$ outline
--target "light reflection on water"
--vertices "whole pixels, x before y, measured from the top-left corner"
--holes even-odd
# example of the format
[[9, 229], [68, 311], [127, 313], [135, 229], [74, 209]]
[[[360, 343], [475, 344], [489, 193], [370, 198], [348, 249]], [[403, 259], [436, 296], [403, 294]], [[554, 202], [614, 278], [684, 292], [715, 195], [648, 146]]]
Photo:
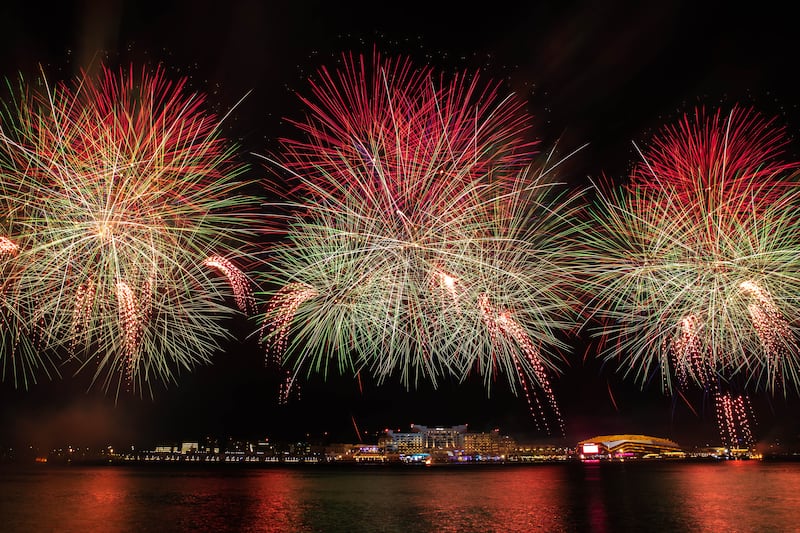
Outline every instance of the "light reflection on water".
[[250, 469], [225, 466], [215, 468], [105, 467], [0, 467], [0, 531], [118, 532], [129, 531], [301, 532], [366, 532], [689, 531], [796, 531], [800, 525], [800, 463], [769, 463], [754, 460], [716, 463], [642, 463], [534, 465], [509, 467], [405, 468], [364, 467], [350, 468], [307, 467]]

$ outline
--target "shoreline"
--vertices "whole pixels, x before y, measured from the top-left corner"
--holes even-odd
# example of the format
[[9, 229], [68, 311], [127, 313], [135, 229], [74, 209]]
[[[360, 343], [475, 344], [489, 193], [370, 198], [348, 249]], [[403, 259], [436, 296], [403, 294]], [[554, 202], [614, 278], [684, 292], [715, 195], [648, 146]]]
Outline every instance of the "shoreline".
[[169, 460], [107, 459], [97, 459], [35, 461], [9, 461], [0, 463], [0, 466], [25, 466], [38, 468], [105, 467], [141, 467], [157, 469], [226, 469], [234, 470], [263, 469], [329, 469], [374, 470], [384, 469], [403, 470], [448, 469], [458, 470], [465, 469], [495, 468], [502, 469], [575, 464], [589, 466], [626, 465], [679, 463], [702, 463], [711, 464], [748, 461], [776, 463], [800, 463], [800, 454], [766, 456], [759, 458], [719, 458], [711, 457], [659, 458], [585, 461], [577, 458], [552, 460], [526, 461], [443, 462], [421, 463], [405, 463], [401, 461], [369, 462], [339, 461], [234, 461]]

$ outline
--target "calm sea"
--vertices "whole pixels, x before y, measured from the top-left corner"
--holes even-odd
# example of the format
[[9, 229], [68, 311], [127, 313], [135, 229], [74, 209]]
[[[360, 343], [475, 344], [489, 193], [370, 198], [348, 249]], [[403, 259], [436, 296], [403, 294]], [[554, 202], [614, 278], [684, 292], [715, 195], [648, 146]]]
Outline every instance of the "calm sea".
[[151, 532], [192, 531], [227, 532], [475, 532], [590, 531], [741, 532], [800, 531], [800, 463], [733, 461], [716, 463], [661, 462], [598, 464], [565, 464], [498, 467], [371, 467], [335, 468], [311, 466], [250, 469], [232, 467], [180, 468], [111, 466], [90, 467], [0, 466], [0, 530], [11, 532]]

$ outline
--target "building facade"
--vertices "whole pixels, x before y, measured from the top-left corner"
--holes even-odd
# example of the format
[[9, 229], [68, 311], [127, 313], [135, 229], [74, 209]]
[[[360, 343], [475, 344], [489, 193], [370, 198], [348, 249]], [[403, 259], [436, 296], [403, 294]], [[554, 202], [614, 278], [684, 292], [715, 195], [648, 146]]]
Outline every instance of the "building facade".
[[601, 459], [651, 458], [685, 457], [686, 453], [678, 443], [664, 438], [633, 434], [621, 434], [619, 435], [606, 435], [596, 436], [578, 443], [577, 452], [580, 458], [584, 460]]

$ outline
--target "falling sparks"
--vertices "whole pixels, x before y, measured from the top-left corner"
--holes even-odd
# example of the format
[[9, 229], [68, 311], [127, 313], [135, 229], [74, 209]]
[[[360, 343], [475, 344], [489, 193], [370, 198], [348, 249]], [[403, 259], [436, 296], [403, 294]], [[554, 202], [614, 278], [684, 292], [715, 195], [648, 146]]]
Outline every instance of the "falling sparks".
[[749, 401], [745, 396], [733, 394], [729, 392], [722, 393], [716, 392], [715, 399], [718, 425], [723, 444], [730, 448], [749, 448], [755, 443], [750, 426], [751, 411]]
[[766, 360], [765, 369], [769, 380], [773, 387], [776, 379], [781, 379], [782, 361], [790, 358], [797, 348], [791, 328], [786, 320], [777, 308], [769, 294], [756, 283], [752, 281], [741, 282], [740, 288], [755, 299], [755, 302], [748, 304], [748, 309], [752, 318], [754, 327], [763, 345]]
[[701, 384], [713, 397], [719, 433], [724, 446], [748, 448], [754, 443], [750, 426], [751, 417], [745, 407], [747, 399], [741, 395], [735, 395], [731, 392], [721, 390], [719, 377], [714, 373], [712, 365], [703, 354], [699, 337], [702, 333], [698, 328], [697, 316], [691, 315], [681, 321], [680, 334], [673, 344], [672, 351], [676, 359], [675, 366], [682, 387], [687, 388], [690, 382]]
[[[283, 368], [283, 357], [287, 347], [287, 336], [298, 309], [304, 302], [318, 295], [317, 291], [312, 287], [299, 283], [293, 283], [282, 288], [271, 300], [268, 316], [276, 317], [269, 323], [272, 330], [262, 334], [262, 339], [267, 341], [270, 347], [269, 352], [273, 357], [272, 362], [279, 368]], [[279, 404], [284, 405], [288, 403], [292, 390], [298, 391], [297, 385], [293, 386], [295, 379], [293, 373], [287, 369], [283, 371], [283, 378], [279, 384], [278, 399]]]
[[534, 420], [543, 424], [543, 428], [548, 434], [552, 433], [547, 414], [535, 389], [528, 387], [526, 377], [528, 373], [527, 368], [531, 370], [537, 386], [543, 393], [552, 412], [555, 416], [562, 436], [564, 435], [564, 423], [545, 369], [542, 364], [540, 353], [520, 324], [511, 318], [507, 311], [499, 312], [493, 307], [486, 295], [480, 295], [479, 304], [484, 321], [490, 332], [491, 337], [495, 339], [500, 335], [507, 335], [514, 340], [525, 358], [526, 370], [522, 366], [518, 358], [514, 358], [514, 366], [519, 376], [528, 405], [532, 412]]
[[703, 358], [702, 347], [699, 339], [698, 320], [695, 315], [691, 315], [681, 320], [679, 336], [674, 340], [672, 352], [677, 376], [682, 387], [686, 388], [690, 382], [705, 383], [708, 378], [708, 362]]
[[237, 305], [242, 312], [249, 313], [253, 311], [255, 307], [253, 296], [249, 280], [245, 274], [230, 261], [221, 256], [216, 255], [208, 258], [204, 261], [205, 265], [218, 271], [226, 277], [232, 288]]
[[458, 294], [456, 288], [457, 278], [438, 269], [435, 269], [433, 279], [446, 294], [450, 301], [443, 302], [442, 306], [451, 306], [452, 304], [453, 309], [458, 310], [460, 304], [458, 300]]
[[270, 310], [269, 315], [280, 317], [270, 323], [272, 331], [263, 337], [270, 340], [271, 353], [281, 359], [286, 349], [287, 336], [291, 323], [294, 319], [298, 308], [306, 301], [319, 295], [314, 288], [301, 283], [294, 283], [286, 286], [276, 293], [270, 303]]
[[[70, 352], [74, 353], [78, 350], [78, 345], [85, 342], [85, 336], [89, 334], [89, 328], [92, 309], [95, 304], [95, 287], [90, 278], [88, 281], [80, 285], [76, 293], [75, 307], [72, 322], [72, 329], [71, 336], [73, 340]], [[117, 290], [119, 301], [119, 284]]]
[[455, 294], [454, 290], [457, 279], [449, 274], [442, 272], [438, 272], [437, 274], [444, 288], [448, 290], [451, 294]]
[[129, 382], [133, 380], [138, 358], [142, 324], [140, 320], [139, 312], [133, 292], [129, 286], [125, 282], [118, 281], [116, 285], [117, 291], [118, 311], [124, 334], [124, 342], [126, 358], [126, 377]]

